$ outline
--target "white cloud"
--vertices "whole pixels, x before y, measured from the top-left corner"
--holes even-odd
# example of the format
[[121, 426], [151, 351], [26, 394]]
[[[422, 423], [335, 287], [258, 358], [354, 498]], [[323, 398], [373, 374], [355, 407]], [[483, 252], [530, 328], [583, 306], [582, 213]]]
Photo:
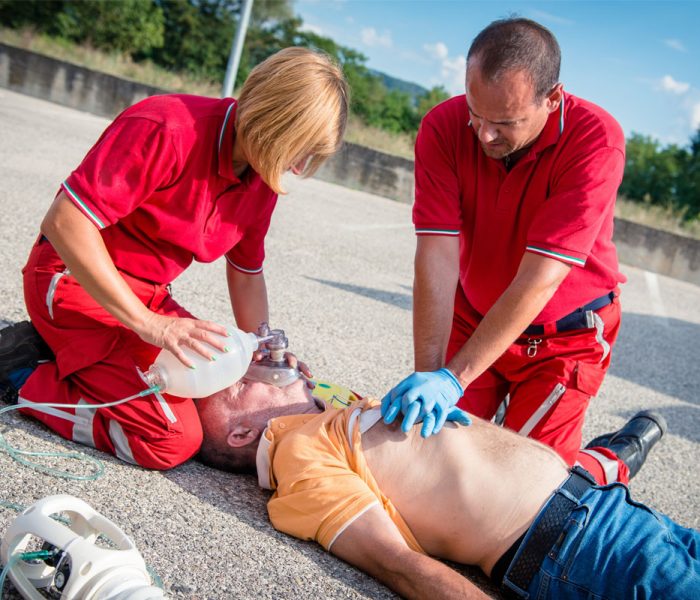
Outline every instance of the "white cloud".
[[443, 59], [441, 66], [441, 75], [445, 80], [447, 89], [454, 93], [464, 93], [465, 86], [466, 64], [466, 56], [459, 55], [455, 57]]
[[423, 49], [429, 58], [436, 63], [439, 70], [439, 77], [432, 78], [431, 83], [435, 85], [443, 85], [450, 93], [457, 94], [464, 93], [466, 65], [466, 57], [461, 55], [455, 56], [450, 56], [448, 47], [442, 42], [431, 43], [423, 44]]
[[700, 102], [698, 102], [692, 107], [691, 118], [691, 127], [695, 132], [700, 126]]
[[545, 11], [535, 9], [531, 9], [530, 12], [531, 15], [534, 19], [557, 24], [560, 25], [574, 25], [576, 22], [570, 19], [549, 13]]
[[423, 47], [426, 52], [433, 58], [443, 60], [447, 58], [449, 53], [446, 45], [442, 42], [438, 42], [434, 44], [424, 44]]
[[685, 93], [690, 89], [690, 84], [685, 82], [676, 81], [673, 77], [669, 75], [665, 75], [660, 81], [660, 85], [662, 90], [676, 94], [680, 95]]
[[687, 50], [681, 41], [677, 39], [667, 39], [663, 42], [669, 47], [680, 52], [687, 52]]
[[371, 27], [361, 29], [361, 39], [364, 44], [371, 47], [374, 46], [381, 46], [391, 48], [393, 43], [390, 32], [386, 30], [381, 34]]

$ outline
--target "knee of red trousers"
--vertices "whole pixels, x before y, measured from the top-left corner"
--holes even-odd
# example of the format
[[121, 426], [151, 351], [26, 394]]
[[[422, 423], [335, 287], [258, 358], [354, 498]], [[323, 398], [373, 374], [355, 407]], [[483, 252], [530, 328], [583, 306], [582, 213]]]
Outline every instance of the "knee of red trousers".
[[138, 465], [148, 469], [161, 470], [167, 470], [178, 466], [196, 455], [202, 444], [203, 436], [201, 424], [197, 421], [189, 424], [180, 434], [171, 435], [158, 439], [131, 439], [130, 444], [135, 461]]
[[[127, 456], [119, 456], [119, 452], [114, 452], [118, 457], [146, 468], [158, 470], [165, 470], [173, 468], [187, 461], [199, 451], [203, 440], [203, 430], [195, 404], [192, 399], [178, 398], [163, 394], [162, 403], [168, 406], [173, 423], [164, 422], [160, 417], [159, 403], [152, 399], [153, 412], [143, 415], [141, 419], [135, 419], [133, 415], [125, 415], [124, 426], [124, 438], [128, 443]], [[110, 441], [117, 451], [118, 443], [114, 436], [110, 435]], [[118, 417], [111, 417], [118, 422]], [[147, 418], [152, 414], [153, 419]]]
[[590, 401], [590, 395], [573, 388], [566, 388], [561, 396], [529, 431], [522, 431], [531, 418], [551, 394], [555, 392], [557, 382], [550, 382], [544, 387], [539, 385], [530, 390], [517, 390], [511, 397], [503, 425], [553, 448], [570, 467], [574, 465], [581, 447], [582, 431], [586, 410]]
[[[94, 416], [82, 428], [80, 436], [72, 417], [75, 411], [68, 411], [65, 418], [56, 414], [29, 409], [20, 411], [35, 418], [66, 439], [89, 445], [116, 456], [124, 461], [150, 469], [165, 470], [175, 467], [191, 458], [199, 451], [203, 437], [202, 427], [193, 400], [165, 396], [166, 403], [173, 415], [174, 426], [170, 425], [154, 399], [141, 399], [134, 401], [153, 408], [143, 411], [130, 403], [112, 408], [92, 408], [74, 409], [88, 411]], [[84, 394], [67, 380], [59, 379], [56, 363], [52, 361], [38, 366], [20, 391], [20, 397], [37, 404], [52, 402], [77, 405], [81, 398], [90, 398], [90, 394]], [[90, 399], [89, 404], [99, 404]]]

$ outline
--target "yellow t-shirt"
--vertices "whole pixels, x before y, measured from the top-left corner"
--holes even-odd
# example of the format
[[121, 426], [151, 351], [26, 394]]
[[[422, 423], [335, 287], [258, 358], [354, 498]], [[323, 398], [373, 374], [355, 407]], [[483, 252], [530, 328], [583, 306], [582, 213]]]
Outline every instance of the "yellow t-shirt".
[[379, 402], [375, 400], [358, 400], [348, 409], [328, 409], [320, 414], [296, 415], [272, 419], [261, 440], [258, 450], [258, 475], [261, 486], [276, 491], [268, 503], [269, 516], [274, 528], [301, 539], [317, 541], [328, 551], [337, 537], [344, 529], [371, 507], [380, 504], [397, 526], [409, 547], [420, 552], [424, 552], [401, 516], [388, 498], [383, 495], [368, 467], [361, 446], [361, 417], [365, 413], [375, 421], [379, 419]]

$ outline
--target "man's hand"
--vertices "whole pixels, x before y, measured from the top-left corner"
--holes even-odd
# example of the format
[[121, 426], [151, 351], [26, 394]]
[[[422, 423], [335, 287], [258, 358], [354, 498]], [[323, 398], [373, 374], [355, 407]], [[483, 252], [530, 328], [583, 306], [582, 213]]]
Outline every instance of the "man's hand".
[[416, 422], [422, 420], [421, 436], [427, 437], [440, 431], [446, 420], [457, 421], [465, 425], [471, 424], [471, 420], [462, 410], [451, 410], [462, 396], [464, 390], [454, 374], [447, 367], [431, 372], [415, 372], [397, 385], [383, 398], [381, 410], [385, 423], [389, 424], [394, 421], [399, 412], [403, 413], [402, 431], [408, 432]]

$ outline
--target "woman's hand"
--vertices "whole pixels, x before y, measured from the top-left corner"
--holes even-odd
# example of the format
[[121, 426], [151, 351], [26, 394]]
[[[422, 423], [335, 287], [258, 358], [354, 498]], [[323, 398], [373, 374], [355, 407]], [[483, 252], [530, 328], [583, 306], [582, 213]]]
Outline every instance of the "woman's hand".
[[213, 322], [189, 318], [169, 317], [152, 312], [136, 332], [142, 340], [148, 343], [168, 350], [187, 367], [191, 369], [193, 365], [184, 352], [183, 348], [189, 348], [209, 360], [214, 360], [211, 349], [213, 348], [221, 352], [227, 352], [227, 341], [228, 333], [225, 327]]
[[285, 359], [291, 368], [296, 368], [304, 375], [308, 378], [312, 377], [309, 367], [303, 362], [298, 360], [298, 359], [293, 353], [289, 352], [285, 352]]
[[[311, 379], [313, 376], [308, 366], [303, 362], [298, 360], [294, 354], [290, 352], [285, 352], [284, 356], [285, 360], [290, 367], [294, 369], [298, 369], [302, 377], [306, 382], [308, 388], [312, 389], [315, 387], [315, 383]], [[268, 353], [258, 350], [253, 355], [253, 361], [259, 361], [268, 356]]]
[[285, 354], [285, 359], [291, 368], [297, 368], [302, 375], [302, 377], [306, 380], [307, 386], [311, 389], [315, 388], [315, 383], [311, 381], [312, 375], [308, 366], [303, 362], [298, 360], [296, 356], [293, 353], [287, 352]]

